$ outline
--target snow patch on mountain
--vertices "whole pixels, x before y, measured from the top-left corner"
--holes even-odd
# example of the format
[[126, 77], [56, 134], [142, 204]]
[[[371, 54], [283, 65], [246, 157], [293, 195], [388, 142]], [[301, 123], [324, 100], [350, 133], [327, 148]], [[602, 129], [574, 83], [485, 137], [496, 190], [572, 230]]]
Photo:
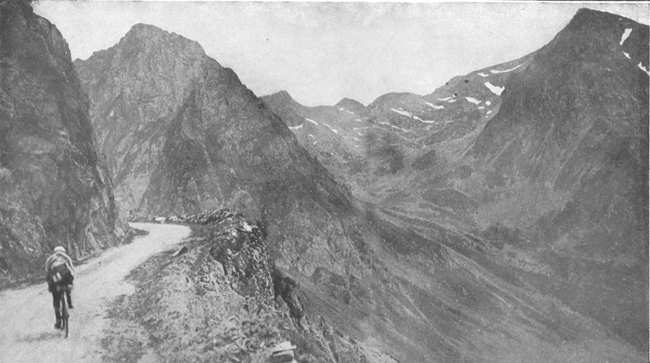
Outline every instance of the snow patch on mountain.
[[505, 87], [499, 87], [492, 84], [490, 83], [492, 82], [486, 82], [484, 83], [487, 88], [495, 94], [500, 96], [505, 89]]
[[626, 58], [630, 59], [631, 58], [629, 54], [625, 52], [622, 53], [624, 54]]
[[632, 31], [632, 29], [627, 27], [622, 35], [619, 45], [620, 44], [621, 46], [630, 35]]
[[465, 98], [468, 102], [473, 103], [477, 105], [481, 103], [483, 101], [474, 98], [472, 97], [465, 97]]
[[305, 118], [305, 120], [312, 123], [316, 125], [319, 125], [318, 122], [315, 121], [311, 119], [307, 118]]
[[482, 77], [487, 77], [490, 75], [488, 74], [484, 74], [486, 73], [479, 72], [478, 75], [480, 75]]
[[456, 99], [451, 99], [446, 102], [450, 103], [453, 103], [457, 101]]
[[338, 134], [338, 130], [337, 130], [333, 128], [329, 125], [325, 123], [323, 124], [330, 129], [330, 130], [336, 134]]
[[393, 111], [401, 115], [406, 116], [410, 118], [414, 117], [408, 112], [400, 109], [399, 110], [397, 109], [391, 108], [391, 111]]
[[301, 129], [304, 125], [305, 124], [301, 124], [301, 125], [293, 127], [289, 127], [290, 130], [296, 130]]
[[409, 130], [398, 127], [387, 122], [377, 122], [380, 124], [386, 125], [396, 129], [400, 130], [404, 132], [408, 132]]
[[492, 112], [493, 111], [489, 110], [487, 111], [487, 115], [491, 114]]
[[483, 106], [479, 106], [478, 109], [481, 110], [486, 108]]
[[362, 141], [356, 137], [353, 137], [353, 139], [357, 141]]
[[441, 101], [446, 101], [452, 98], [451, 95], [450, 97], [440, 98], [437, 99]]
[[426, 105], [435, 109], [442, 109], [445, 107], [443, 106], [438, 106], [428, 102], [425, 102]]
[[489, 105], [487, 106], [491, 105], [491, 101], [486, 101], [486, 105]]
[[639, 62], [638, 67], [638, 68], [642, 70], [649, 75], [650, 75], [650, 73], [648, 69], [649, 68], [644, 67], [642, 64], [642, 62]]
[[514, 70], [520, 67], [521, 65], [522, 64], [518, 65], [513, 68], [505, 70], [490, 70], [491, 73], [495, 74], [502, 73], [506, 73]]
[[308, 134], [308, 137], [311, 137], [315, 139], [315, 136], [311, 134]]

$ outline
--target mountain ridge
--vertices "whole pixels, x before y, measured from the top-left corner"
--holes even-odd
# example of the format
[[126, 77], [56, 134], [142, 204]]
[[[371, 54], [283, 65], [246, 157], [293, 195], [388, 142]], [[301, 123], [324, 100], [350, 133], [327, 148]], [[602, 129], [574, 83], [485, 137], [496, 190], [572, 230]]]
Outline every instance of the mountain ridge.
[[441, 227], [469, 231], [489, 246], [481, 255], [457, 246], [466, 255], [489, 260], [522, 273], [523, 283], [561, 300], [577, 311], [597, 320], [647, 353], [647, 327], [634, 311], [647, 319], [647, 186], [648, 80], [647, 75], [648, 27], [617, 15], [582, 8], [550, 43], [525, 57], [454, 77], [429, 95], [398, 93], [381, 96], [369, 105], [368, 121], [391, 148], [391, 159], [380, 159], [383, 163], [396, 162], [390, 173], [378, 174], [368, 167], [372, 158], [369, 148], [357, 161], [364, 168], [359, 175], [352, 174], [354, 195], [380, 209], [384, 217], [413, 228], [429, 238], [442, 236]]

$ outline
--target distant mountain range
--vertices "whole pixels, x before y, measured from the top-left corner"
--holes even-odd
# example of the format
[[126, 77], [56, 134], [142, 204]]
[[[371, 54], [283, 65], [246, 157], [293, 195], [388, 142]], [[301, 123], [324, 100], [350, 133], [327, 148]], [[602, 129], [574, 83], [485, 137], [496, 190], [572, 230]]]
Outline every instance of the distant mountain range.
[[[357, 136], [361, 150], [351, 161], [343, 157], [351, 147], [331, 147], [333, 143], [314, 137], [305, 144], [302, 129], [292, 130], [314, 156], [331, 155], [334, 173], [346, 178], [356, 197], [377, 206], [385, 217], [462, 251], [472, 246], [474, 237], [486, 246], [480, 257], [515, 271], [527, 284], [568, 304], [573, 309], [592, 317], [647, 352], [648, 199], [648, 27], [616, 15], [584, 9], [545, 47], [523, 58], [455, 77], [429, 95], [391, 94], [379, 97], [359, 113], [364, 130], [341, 127], [355, 123], [342, 111], [338, 119], [327, 121], [339, 129], [338, 140]], [[337, 106], [304, 108], [280, 93], [262, 98], [290, 127], [299, 120], [289, 112], [316, 120], [328, 110], [332, 114]], [[445, 238], [440, 228], [471, 232], [473, 237], [459, 246]], [[372, 152], [378, 140], [385, 140], [383, 158]], [[476, 260], [475, 251], [464, 253]]]

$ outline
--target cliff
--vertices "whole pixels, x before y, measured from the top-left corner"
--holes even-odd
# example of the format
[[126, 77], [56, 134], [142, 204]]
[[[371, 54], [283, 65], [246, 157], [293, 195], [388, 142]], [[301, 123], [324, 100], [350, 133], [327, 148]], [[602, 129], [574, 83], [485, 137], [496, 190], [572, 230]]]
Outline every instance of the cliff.
[[67, 43], [53, 24], [34, 14], [28, 1], [3, 1], [0, 5], [0, 191], [0, 282], [9, 282], [32, 273], [42, 273], [44, 260], [56, 245], [64, 245], [72, 258], [80, 258], [88, 254], [119, 243], [129, 226], [120, 218], [113, 196], [111, 179], [105, 166], [97, 154], [88, 111], [88, 99], [82, 90], [71, 60]]

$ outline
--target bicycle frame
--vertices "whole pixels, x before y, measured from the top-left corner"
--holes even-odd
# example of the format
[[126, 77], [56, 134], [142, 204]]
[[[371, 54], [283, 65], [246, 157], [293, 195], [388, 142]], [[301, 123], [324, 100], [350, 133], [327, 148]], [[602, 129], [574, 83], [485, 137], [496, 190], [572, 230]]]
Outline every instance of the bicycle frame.
[[66, 298], [66, 294], [69, 290], [70, 287], [57, 285], [57, 291], [60, 292], [60, 299], [59, 308], [61, 320], [61, 330], [65, 330], [65, 336], [67, 339], [69, 332], [69, 318], [67, 302]]

